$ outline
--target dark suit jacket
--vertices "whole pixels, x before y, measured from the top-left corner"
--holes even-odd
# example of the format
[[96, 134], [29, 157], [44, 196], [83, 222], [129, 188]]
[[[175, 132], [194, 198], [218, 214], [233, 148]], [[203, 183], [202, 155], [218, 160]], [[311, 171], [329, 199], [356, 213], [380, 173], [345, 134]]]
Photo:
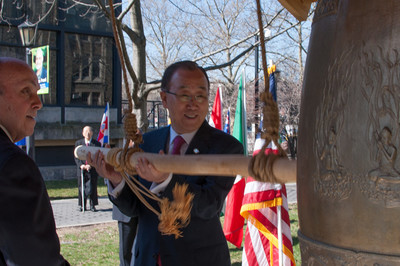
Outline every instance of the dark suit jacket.
[[[85, 160], [81, 160], [77, 158], [74, 158], [77, 166], [77, 176], [80, 177], [81, 175], [81, 171], [80, 166], [83, 164], [85, 164]], [[96, 140], [92, 138], [92, 139], [89, 146], [92, 146], [101, 147], [101, 143]], [[83, 138], [78, 140], [75, 143], [75, 147], [79, 146], [80, 145], [85, 146], [85, 139]], [[91, 176], [95, 176], [97, 177], [98, 175], [95, 169], [95, 168], [92, 167], [90, 171], [91, 172]]]
[[4, 131], [0, 127], [0, 265], [69, 265], [60, 254], [60, 245], [56, 230], [53, 213], [43, 179], [38, 168], [32, 159], [22, 150], [10, 141]]
[[[172, 190], [176, 183], [189, 183], [189, 191], [195, 194], [191, 215], [190, 225], [183, 229], [183, 238], [176, 239], [172, 236], [161, 235], [158, 229], [159, 220], [154, 213], [149, 210], [136, 198], [127, 185], [116, 199], [111, 199], [126, 215], [133, 216], [138, 215], [139, 223], [134, 253], [135, 259], [135, 265], [148, 266], [155, 266], [157, 254], [161, 254], [162, 266], [196, 265], [219, 266], [230, 265], [230, 256], [226, 240], [223, 233], [219, 217], [224, 201], [234, 182], [234, 178], [229, 177], [173, 175], [172, 179], [162, 196], [172, 199]], [[233, 137], [209, 126], [205, 121], [189, 144], [186, 154], [194, 154], [194, 149], [198, 149], [200, 154], [243, 154], [243, 145]], [[142, 147], [145, 152], [157, 153], [161, 150], [166, 150], [170, 129], [166, 127], [143, 135], [144, 143]], [[149, 188], [152, 183], [140, 179]], [[159, 209], [155, 201], [148, 200], [154, 206]]]
[[113, 205], [112, 212], [112, 219], [120, 222], [129, 223], [132, 218], [132, 217], [127, 216], [120, 211], [117, 206]]

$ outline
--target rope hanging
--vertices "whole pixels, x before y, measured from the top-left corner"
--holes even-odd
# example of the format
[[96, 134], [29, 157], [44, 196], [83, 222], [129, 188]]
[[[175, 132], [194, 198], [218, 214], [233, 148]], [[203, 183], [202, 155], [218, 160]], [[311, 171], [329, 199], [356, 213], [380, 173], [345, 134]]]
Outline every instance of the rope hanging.
[[[123, 56], [121, 44], [119, 37], [113, 4], [113, 0], [108, 0], [110, 8], [113, 33], [121, 64], [125, 86], [125, 91], [128, 98], [129, 109], [124, 112], [123, 124], [126, 142], [123, 149], [117, 148], [112, 148], [107, 155], [107, 159], [116, 171], [120, 172], [123, 178], [132, 191], [147, 208], [157, 215], [160, 221], [158, 228], [161, 233], [167, 235], [173, 235], [177, 238], [182, 236], [181, 229], [187, 226], [190, 221], [190, 215], [194, 194], [187, 192], [188, 188], [187, 184], [180, 185], [176, 184], [173, 190], [173, 199], [172, 203], [168, 198], [160, 198], [153, 193], [135, 178], [128, 176], [137, 174], [134, 168], [132, 168], [128, 162], [128, 159], [132, 153], [142, 151], [138, 146], [143, 142], [141, 134], [138, 134], [137, 120], [135, 114], [132, 113], [133, 105], [128, 82], [126, 66], [126, 62]], [[146, 197], [159, 203], [160, 211], [158, 211], [144, 198]], [[129, 148], [129, 144], [132, 139], [134, 144], [133, 148]], [[120, 157], [118, 161], [118, 153]]]
[[[260, 96], [261, 100], [264, 104], [263, 109], [263, 128], [261, 136], [265, 141], [263, 146], [259, 153], [252, 157], [249, 166], [249, 174], [259, 181], [264, 182], [278, 183], [278, 180], [271, 169], [275, 160], [280, 157], [286, 157], [286, 154], [278, 142], [279, 138], [279, 112], [277, 104], [273, 99], [272, 95], [269, 91], [269, 76], [266, 57], [264, 30], [262, 20], [260, 0], [256, 0], [260, 39], [262, 58], [262, 63], [265, 82], [264, 81], [265, 87], [264, 92], [262, 92]], [[270, 154], [266, 155], [265, 152], [268, 145], [272, 141], [278, 146], [278, 155]]]

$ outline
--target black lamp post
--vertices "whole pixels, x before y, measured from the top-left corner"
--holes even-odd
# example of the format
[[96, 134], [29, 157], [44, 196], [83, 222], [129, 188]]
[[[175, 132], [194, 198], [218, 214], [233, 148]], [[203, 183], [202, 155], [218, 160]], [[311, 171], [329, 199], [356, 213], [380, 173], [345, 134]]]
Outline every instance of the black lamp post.
[[37, 25], [33, 24], [27, 20], [18, 26], [18, 30], [19, 30], [23, 46], [28, 48], [33, 46], [34, 45], [37, 29]]
[[[255, 41], [256, 45], [255, 50], [255, 117], [254, 121], [255, 125], [255, 136], [258, 136], [257, 135], [262, 128], [260, 130], [259, 123], [260, 117], [260, 113], [259, 108], [260, 110], [259, 95], [259, 73], [258, 75], [259, 69], [259, 43], [258, 45], [260, 34], [258, 33], [255, 37]], [[271, 32], [268, 28], [264, 29], [264, 36], [265, 38], [269, 38], [271, 36]], [[263, 77], [265, 78], [265, 82], [269, 82], [268, 78]]]
[[[30, 54], [30, 48], [35, 44], [35, 40], [37, 29], [37, 25], [30, 23], [27, 19], [26, 21], [18, 26], [18, 30], [19, 30], [22, 42], [22, 44], [26, 49], [26, 64], [31, 65], [29, 60]], [[29, 156], [34, 160], [35, 160], [35, 153], [34, 136], [34, 132], [32, 135], [27, 137], [26, 144], [26, 151]]]

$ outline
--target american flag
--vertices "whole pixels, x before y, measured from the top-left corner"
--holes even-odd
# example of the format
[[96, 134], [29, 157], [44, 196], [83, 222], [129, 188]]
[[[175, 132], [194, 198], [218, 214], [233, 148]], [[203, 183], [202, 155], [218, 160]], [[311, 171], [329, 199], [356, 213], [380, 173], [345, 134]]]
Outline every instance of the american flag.
[[[248, 176], [246, 184], [241, 211], [240, 212], [243, 217], [247, 219], [247, 226], [245, 234], [245, 242], [242, 257], [242, 265], [260, 266], [269, 265], [279, 265], [279, 236], [278, 231], [282, 232], [282, 265], [295, 265], [290, 227], [286, 189], [285, 185], [259, 182]], [[259, 152], [264, 143], [263, 139], [258, 138], [255, 143], [253, 156]], [[274, 143], [270, 143], [265, 153], [278, 153], [277, 147]], [[279, 219], [281, 224], [281, 231], [278, 226]]]

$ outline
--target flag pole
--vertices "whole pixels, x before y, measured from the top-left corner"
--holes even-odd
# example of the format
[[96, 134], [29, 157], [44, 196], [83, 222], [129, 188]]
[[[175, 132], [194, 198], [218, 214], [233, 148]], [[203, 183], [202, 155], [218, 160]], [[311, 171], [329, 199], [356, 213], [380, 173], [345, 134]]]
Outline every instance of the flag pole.
[[107, 102], [107, 125], [108, 133], [107, 144], [110, 144], [110, 128], [109, 124], [110, 120], [110, 115], [109, 102]]
[[223, 113], [223, 100], [221, 86], [218, 87], [219, 92], [221, 108], [221, 113], [220, 120], [221, 126], [221, 130], [224, 130], [224, 121], [223, 116], [224, 118]]
[[[277, 214], [278, 224], [277, 228], [278, 232], [278, 242], [279, 260], [279, 266], [282, 266], [283, 264], [283, 245], [282, 230], [282, 226], [281, 215], [282, 209], [281, 211], [282, 206], [278, 204], [277, 209]], [[269, 60], [271, 69], [271, 75], [268, 70], [268, 76], [272, 75], [273, 71], [272, 68], [273, 64], [273, 60]], [[268, 84], [270, 82], [269, 78], [268, 80]], [[271, 90], [271, 85], [269, 89]]]
[[282, 230], [281, 213], [281, 205], [279, 205], [278, 204], [277, 209], [278, 229], [278, 236], [279, 254], [279, 266], [282, 266], [283, 264], [283, 251], [282, 234]]
[[245, 149], [245, 152], [244, 150], [246, 157], [248, 154], [248, 148], [247, 129], [247, 119], [246, 100], [246, 88], [245, 84], [246, 80], [245, 74], [245, 67], [243, 68], [242, 77], [242, 98], [243, 112], [242, 117], [243, 121], [242, 125], [243, 127], [242, 131], [244, 135], [243, 138], [244, 145]]

